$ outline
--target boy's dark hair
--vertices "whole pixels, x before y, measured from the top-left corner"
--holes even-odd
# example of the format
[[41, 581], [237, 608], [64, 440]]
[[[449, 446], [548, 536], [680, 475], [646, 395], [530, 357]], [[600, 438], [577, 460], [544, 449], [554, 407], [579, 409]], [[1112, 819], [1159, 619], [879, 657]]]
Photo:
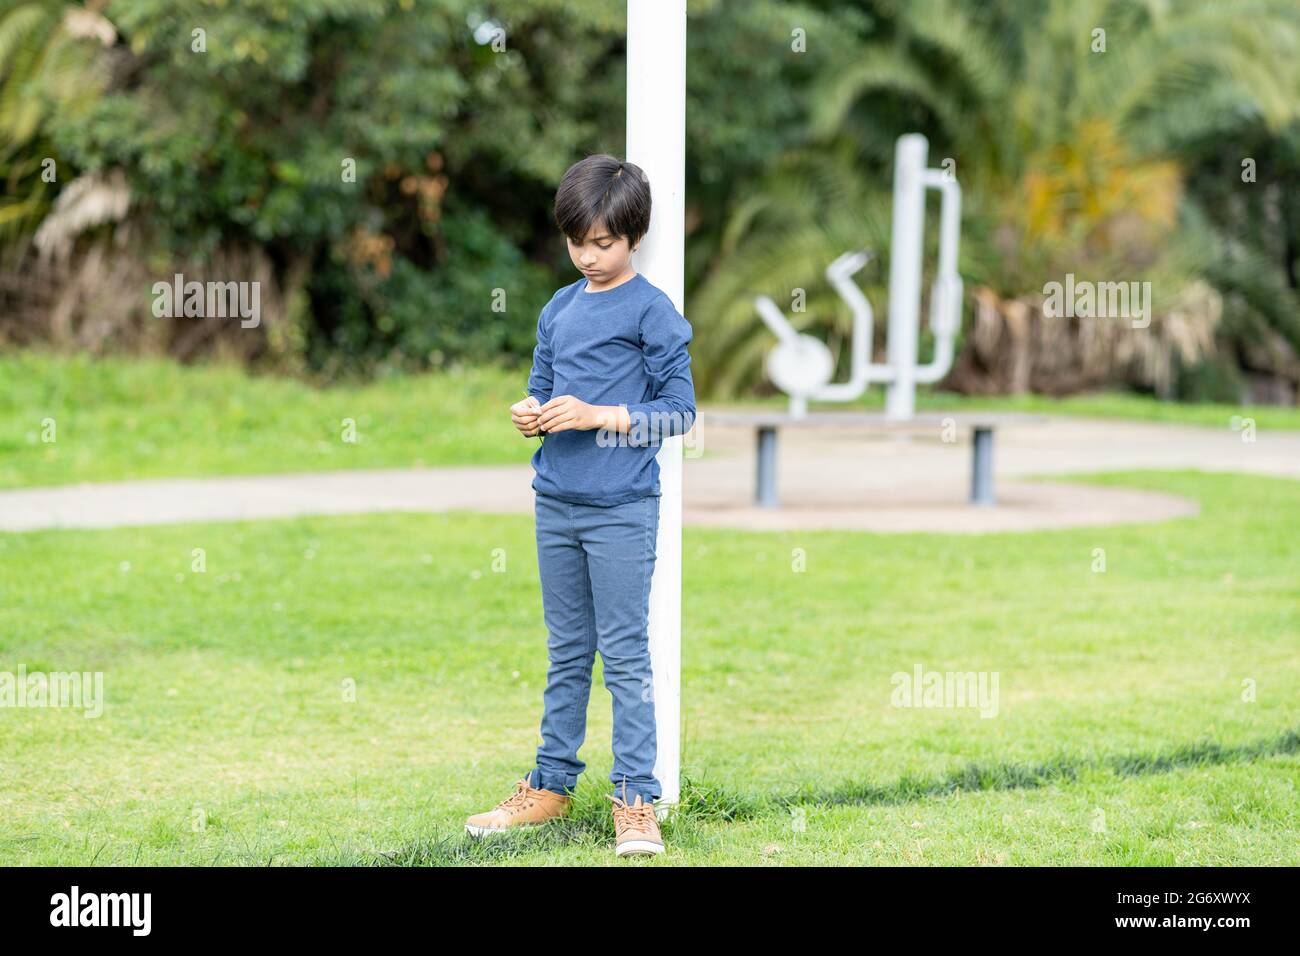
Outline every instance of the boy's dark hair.
[[607, 154], [594, 154], [576, 163], [567, 170], [557, 190], [555, 200], [555, 221], [562, 232], [576, 242], [582, 242], [594, 223], [602, 222], [613, 237], [627, 237], [630, 245], [635, 246], [649, 229], [651, 210], [651, 194], [649, 182], [643, 170], [635, 164], [620, 161]]

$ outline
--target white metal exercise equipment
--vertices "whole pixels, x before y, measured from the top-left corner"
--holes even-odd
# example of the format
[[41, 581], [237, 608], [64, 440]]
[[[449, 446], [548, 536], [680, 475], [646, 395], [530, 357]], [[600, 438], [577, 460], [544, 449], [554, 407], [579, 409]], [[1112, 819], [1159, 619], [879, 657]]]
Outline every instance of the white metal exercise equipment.
[[[972, 435], [971, 503], [979, 505], [994, 505], [992, 450], [993, 429], [997, 423], [1040, 423], [1043, 417], [1030, 415], [920, 416], [915, 415], [915, 386], [939, 381], [952, 367], [961, 317], [963, 282], [957, 270], [960, 234], [961, 189], [951, 170], [927, 168], [928, 141], [922, 134], [903, 134], [896, 142], [894, 171], [886, 363], [873, 363], [874, 316], [868, 299], [852, 278], [871, 258], [867, 249], [845, 252], [825, 269], [828, 280], [853, 313], [849, 381], [832, 384], [835, 360], [822, 340], [797, 331], [774, 301], [763, 294], [754, 298], [755, 308], [779, 342], [767, 356], [766, 372], [770, 380], [790, 396], [789, 413], [711, 412], [708, 420], [722, 424], [750, 424], [757, 428], [756, 504], [776, 508], [777, 428], [784, 425], [852, 425], [895, 430], [952, 423], [969, 427]], [[929, 363], [917, 365], [925, 216], [925, 190], [936, 189], [941, 195], [938, 266], [930, 297], [930, 324], [936, 347]], [[808, 412], [807, 401], [849, 402], [859, 397], [872, 382], [886, 385], [885, 412]]]
[[[849, 381], [832, 385], [833, 361], [829, 349], [818, 338], [797, 332], [776, 303], [768, 296], [757, 296], [754, 303], [762, 319], [778, 338], [778, 345], [769, 353], [766, 369], [770, 380], [790, 396], [790, 416], [797, 419], [807, 414], [807, 400], [852, 401], [874, 382], [886, 384], [886, 418], [903, 421], [913, 416], [916, 383], [930, 384], [942, 378], [951, 368], [960, 320], [963, 286], [957, 267], [960, 233], [961, 189], [954, 175], [946, 170], [926, 168], [928, 143], [922, 134], [908, 134], [897, 139], [895, 157], [887, 346], [887, 363], [873, 363], [874, 321], [870, 303], [851, 277], [871, 258], [869, 250], [847, 251], [826, 268], [827, 278], [854, 314]], [[941, 191], [939, 262], [930, 300], [930, 325], [935, 338], [935, 354], [928, 364], [917, 366], [926, 191], [929, 187]]]

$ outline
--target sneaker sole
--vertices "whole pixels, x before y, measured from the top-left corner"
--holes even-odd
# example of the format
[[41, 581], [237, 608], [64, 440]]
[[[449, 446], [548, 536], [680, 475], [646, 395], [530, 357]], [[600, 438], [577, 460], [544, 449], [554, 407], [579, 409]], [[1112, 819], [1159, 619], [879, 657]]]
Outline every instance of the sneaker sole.
[[497, 833], [506, 833], [510, 828], [497, 828], [487, 827], [465, 824], [464, 830], [472, 836], [479, 837]]
[[664, 845], [648, 841], [634, 840], [619, 844], [616, 849], [616, 855], [620, 857], [627, 855], [656, 855], [664, 852]]
[[542, 821], [516, 824], [510, 827], [490, 827], [466, 824], [464, 826], [465, 831], [475, 837], [494, 834], [498, 834], [546, 825], [550, 820]]

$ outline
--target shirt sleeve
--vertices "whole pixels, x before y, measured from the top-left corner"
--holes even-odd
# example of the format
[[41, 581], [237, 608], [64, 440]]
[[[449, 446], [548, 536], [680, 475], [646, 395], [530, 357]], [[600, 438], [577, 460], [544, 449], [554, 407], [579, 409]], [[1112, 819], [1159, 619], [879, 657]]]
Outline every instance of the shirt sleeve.
[[641, 317], [640, 336], [645, 369], [651, 384], [652, 394], [649, 401], [626, 405], [630, 418], [629, 441], [659, 444], [665, 438], [684, 434], [692, 428], [696, 414], [695, 395], [688, 346], [694, 335], [689, 323], [665, 296], [656, 300]]
[[537, 328], [537, 344], [533, 353], [533, 365], [529, 376], [527, 389], [529, 394], [543, 404], [550, 400], [553, 387], [552, 356], [550, 341], [550, 331], [547, 321], [551, 304], [549, 301], [540, 313]]

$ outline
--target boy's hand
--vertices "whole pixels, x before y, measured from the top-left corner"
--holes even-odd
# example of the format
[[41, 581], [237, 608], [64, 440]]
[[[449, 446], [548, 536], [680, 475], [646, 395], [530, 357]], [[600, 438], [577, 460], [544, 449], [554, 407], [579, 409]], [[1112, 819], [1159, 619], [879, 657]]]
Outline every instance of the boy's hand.
[[597, 408], [571, 395], [553, 396], [549, 401], [540, 406], [540, 412], [537, 422], [539, 428], [548, 434], [569, 429], [588, 430], [600, 427], [597, 417]]
[[531, 395], [510, 407], [512, 422], [524, 437], [534, 437], [539, 434], [538, 419], [540, 413], [541, 405], [535, 397]]

